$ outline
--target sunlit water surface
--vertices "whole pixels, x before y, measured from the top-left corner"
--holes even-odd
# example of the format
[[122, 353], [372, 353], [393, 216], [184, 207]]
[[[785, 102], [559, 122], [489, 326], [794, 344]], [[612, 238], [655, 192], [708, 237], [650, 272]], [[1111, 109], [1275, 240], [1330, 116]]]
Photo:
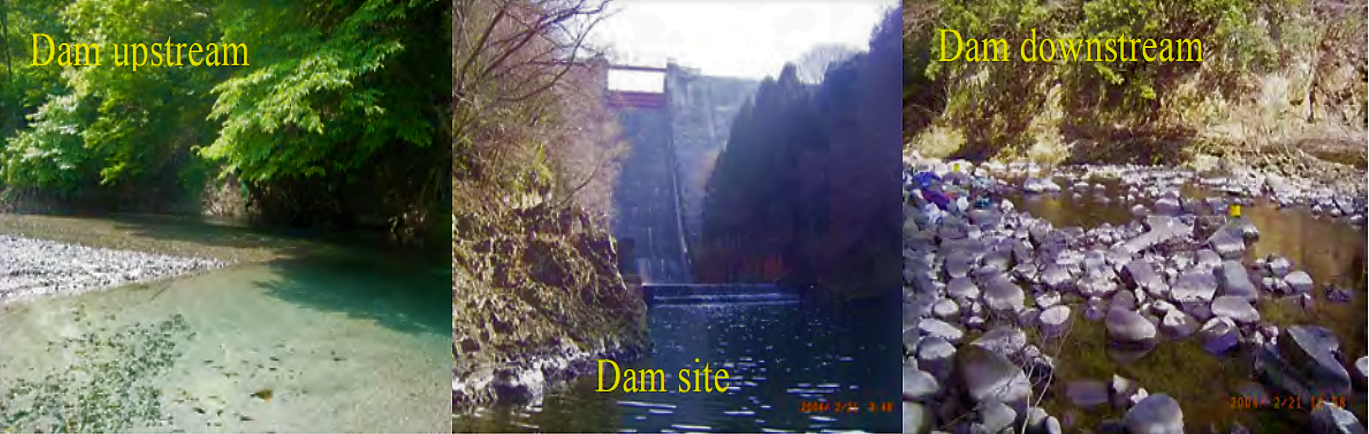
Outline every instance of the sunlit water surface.
[[[653, 351], [641, 359], [618, 363], [624, 369], [660, 369], [665, 371], [667, 392], [623, 393], [621, 384], [615, 392], [598, 392], [597, 372], [584, 375], [548, 394], [540, 405], [529, 407], [502, 407], [454, 417], [454, 431], [643, 432], [750, 432], [854, 430], [893, 432], [899, 430], [900, 393], [898, 305], [885, 306], [875, 303], [836, 310], [805, 302], [657, 305], [649, 311], [648, 325]], [[726, 392], [680, 392], [679, 370], [687, 369], [692, 383], [693, 370], [706, 367], [715, 370], [721, 367], [729, 373]], [[834, 402], [828, 411], [804, 411], [803, 402]], [[836, 412], [838, 402], [854, 403], [860, 408], [855, 412]], [[612, 386], [612, 370], [608, 367], [604, 387]]]
[[73, 296], [33, 300], [0, 306], [0, 431], [7, 424], [19, 431], [87, 430], [185, 432], [333, 432], [362, 431], [441, 432], [451, 427], [447, 416], [450, 373], [448, 310], [444, 305], [450, 276], [437, 268], [383, 261], [365, 252], [318, 254], [306, 259], [239, 266], [175, 280]]

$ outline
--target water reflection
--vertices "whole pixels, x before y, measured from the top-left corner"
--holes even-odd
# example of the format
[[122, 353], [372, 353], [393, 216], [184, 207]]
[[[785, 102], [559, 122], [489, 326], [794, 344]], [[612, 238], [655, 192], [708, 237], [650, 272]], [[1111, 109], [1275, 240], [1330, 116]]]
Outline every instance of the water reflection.
[[[595, 392], [599, 382], [595, 372], [578, 378], [565, 386], [548, 394], [540, 406], [525, 408], [502, 407], [456, 417], [454, 431], [702, 432], [706, 431], [753, 432], [846, 430], [899, 431], [900, 372], [898, 365], [898, 314], [872, 308], [837, 311], [807, 303], [734, 303], [656, 306], [649, 312], [648, 329], [654, 348], [650, 355], [638, 360], [618, 363], [624, 369], [660, 369], [666, 372], [666, 392], [651, 393]], [[727, 370], [726, 392], [680, 392], [679, 370], [687, 370], [691, 383], [694, 369]], [[859, 408], [857, 412], [802, 412], [803, 402], [818, 402], [853, 403]], [[611, 370], [604, 380], [607, 387], [612, 382]]]

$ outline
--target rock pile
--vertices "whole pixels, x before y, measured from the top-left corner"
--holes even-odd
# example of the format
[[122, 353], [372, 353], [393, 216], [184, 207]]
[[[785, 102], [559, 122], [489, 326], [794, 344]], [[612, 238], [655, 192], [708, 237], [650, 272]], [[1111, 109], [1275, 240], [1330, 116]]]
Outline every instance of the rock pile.
[[[1259, 237], [1258, 229], [1247, 220], [1225, 217], [1226, 200], [1189, 201], [1178, 188], [1192, 181], [1251, 195], [1263, 191], [1242, 180], [1207, 180], [1179, 171], [1117, 169], [1116, 173], [1130, 188], [1127, 199], [1156, 197], [1151, 207], [1137, 207], [1135, 220], [1120, 226], [1058, 228], [1044, 220], [1016, 210], [1011, 202], [999, 198], [1004, 189], [1020, 188], [1030, 194], [1053, 194], [1072, 182], [1071, 190], [1103, 193], [1104, 187], [1065, 177], [1061, 183], [1029, 167], [959, 164], [969, 174], [950, 172], [938, 162], [909, 169], [905, 176], [904, 274], [905, 432], [998, 432], [1007, 427], [1025, 427], [1027, 432], [1061, 432], [1062, 422], [1039, 407], [1040, 395], [1061, 389], [1071, 403], [1082, 408], [1107, 405], [1126, 410], [1126, 418], [1096, 428], [1134, 433], [1184, 433], [1183, 414], [1177, 401], [1160, 391], [1148, 392], [1140, 385], [1119, 376], [1110, 384], [1095, 378], [1048, 386], [1055, 361], [1026, 337], [1032, 327], [1045, 342], [1068, 333], [1074, 321], [1102, 321], [1112, 348], [1139, 358], [1167, 339], [1197, 338], [1213, 354], [1223, 354], [1239, 347], [1262, 349], [1260, 380], [1284, 394], [1347, 394], [1368, 368], [1357, 365], [1351, 377], [1333, 335], [1315, 327], [1291, 327], [1285, 331], [1264, 322], [1253, 302], [1263, 297], [1301, 297], [1316, 289], [1310, 277], [1285, 258], [1272, 255], [1247, 268], [1240, 260]], [[996, 171], [1015, 171], [1030, 178], [1018, 187], [986, 175]], [[1340, 212], [1363, 221], [1364, 201], [1352, 201]], [[1323, 417], [1333, 423], [1354, 415], [1347, 412]]]

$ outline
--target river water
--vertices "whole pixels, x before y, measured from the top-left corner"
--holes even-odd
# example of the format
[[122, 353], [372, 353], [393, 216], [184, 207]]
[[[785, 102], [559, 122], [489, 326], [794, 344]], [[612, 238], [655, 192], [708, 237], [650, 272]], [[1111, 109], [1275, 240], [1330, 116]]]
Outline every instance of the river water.
[[291, 432], [398, 431], [407, 432], [445, 431], [449, 428], [447, 391], [450, 380], [449, 311], [439, 300], [447, 298], [450, 274], [421, 260], [391, 261], [363, 249], [333, 249], [288, 260], [247, 264], [178, 279], [78, 295], [23, 301], [0, 306], [0, 432], [8, 426], [19, 431]]
[[[1240, 352], [1224, 357], [1207, 354], [1196, 339], [1160, 343], [1155, 351], [1133, 362], [1123, 363], [1106, 356], [1108, 348], [1104, 324], [1075, 318], [1070, 342], [1058, 350], [1067, 356], [1058, 357], [1056, 393], [1041, 404], [1051, 413], [1076, 422], [1076, 428], [1094, 426], [1102, 420], [1121, 417], [1123, 413], [1109, 409], [1089, 412], [1076, 410], [1065, 397], [1063, 385], [1072, 380], [1108, 380], [1115, 374], [1135, 380], [1152, 392], [1162, 391], [1177, 399], [1183, 409], [1185, 425], [1199, 431], [1213, 427], [1223, 432], [1237, 422], [1256, 432], [1296, 432], [1305, 428], [1306, 412], [1270, 409], [1255, 410], [1238, 408], [1230, 403], [1252, 380], [1250, 354]], [[1340, 350], [1350, 361], [1366, 355], [1366, 312], [1369, 284], [1366, 280], [1366, 236], [1364, 230], [1325, 216], [1318, 217], [1303, 207], [1284, 208], [1258, 197], [1251, 206], [1243, 207], [1242, 215], [1257, 226], [1261, 237], [1250, 246], [1242, 263], [1249, 264], [1272, 253], [1291, 259], [1297, 269], [1310, 273], [1316, 285], [1314, 306], [1306, 311], [1291, 301], [1264, 296], [1256, 305], [1264, 321], [1282, 327], [1310, 323], [1331, 329], [1340, 341]], [[1005, 196], [1022, 210], [1051, 222], [1056, 227], [1076, 226], [1091, 230], [1104, 222], [1116, 226], [1132, 220], [1129, 208], [1135, 203], [1118, 200], [1126, 191], [1114, 181], [1103, 180], [1105, 194], [1085, 193], [1076, 198], [1069, 189], [1060, 194], [1031, 195], [1016, 193]], [[1354, 291], [1354, 299], [1346, 304], [1328, 301], [1322, 288], [1328, 284]], [[1366, 420], [1364, 395], [1355, 395], [1350, 409], [1362, 420]], [[1202, 198], [1217, 194], [1191, 185], [1183, 189], [1185, 196]], [[1155, 199], [1142, 199], [1138, 202], [1149, 207]], [[1105, 195], [1110, 201], [1098, 200]]]
[[[539, 405], [497, 407], [454, 417], [454, 432], [546, 431], [553, 432], [755, 432], [853, 430], [893, 432], [900, 430], [899, 307], [896, 303], [832, 306], [810, 301], [786, 302], [686, 304], [653, 306], [648, 314], [648, 334], [654, 348], [645, 358], [617, 363], [624, 369], [660, 369], [665, 371], [667, 392], [624, 393], [621, 386], [612, 392], [598, 392], [597, 372], [584, 375], [548, 393]], [[679, 370], [700, 370], [706, 365], [711, 369], [724, 368], [728, 373], [726, 392], [680, 392]], [[806, 411], [804, 402], [833, 402], [830, 410]], [[837, 402], [854, 403], [859, 411], [837, 411]], [[604, 388], [613, 386], [611, 365], [604, 377]]]

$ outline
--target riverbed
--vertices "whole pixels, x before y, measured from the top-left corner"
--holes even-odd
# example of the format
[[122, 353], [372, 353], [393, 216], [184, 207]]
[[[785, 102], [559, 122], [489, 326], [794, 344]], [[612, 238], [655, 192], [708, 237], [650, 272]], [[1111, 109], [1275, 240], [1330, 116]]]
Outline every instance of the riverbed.
[[[599, 392], [597, 372], [584, 375], [547, 393], [541, 402], [528, 406], [502, 406], [454, 416], [454, 432], [810, 432], [848, 430], [897, 432], [900, 407], [894, 386], [900, 375], [895, 363], [899, 350], [896, 337], [898, 310], [871, 305], [836, 308], [809, 301], [784, 302], [710, 303], [653, 306], [648, 313], [648, 336], [653, 348], [646, 357], [618, 363], [624, 369], [661, 369], [667, 374], [667, 393], [626, 393], [621, 386], [612, 392]], [[678, 371], [704, 368], [727, 369], [726, 392], [679, 392]], [[805, 411], [805, 402], [854, 403], [858, 411], [837, 411], [835, 405], [825, 410]], [[605, 389], [612, 385], [612, 371], [605, 378]]]
[[449, 312], [433, 300], [447, 297], [450, 276], [440, 265], [446, 261], [378, 254], [370, 246], [314, 245], [313, 241], [231, 227], [188, 222], [5, 216], [7, 227], [23, 226], [25, 235], [61, 234], [66, 242], [86, 241], [87, 246], [133, 246], [156, 252], [210, 252], [204, 257], [239, 261], [220, 269], [106, 289], [15, 301], [0, 306], [0, 430], [35, 431], [271, 432], [314, 431], [381, 431], [428, 432], [448, 430], [446, 389], [450, 380]]
[[[969, 221], [951, 217], [949, 225], [930, 224], [913, 212], [920, 223], [905, 231], [912, 280], [905, 337], [910, 353], [903, 392], [916, 417], [904, 423], [947, 430], [960, 423], [1024, 423], [1039, 430], [1107, 430], [1183, 426], [1186, 432], [1305, 432], [1337, 413], [1297, 392], [1281, 389], [1305, 381], [1317, 381], [1324, 399], [1348, 406], [1347, 414], [1363, 427], [1366, 306], [1364, 200], [1314, 187], [1297, 190], [1282, 179], [1142, 167], [1089, 167], [1028, 175], [978, 171], [989, 180], [994, 202]], [[938, 370], [946, 357], [973, 347], [989, 348], [1002, 355], [982, 357], [1006, 375], [1016, 372], [1023, 388], [1014, 390], [1012, 407], [996, 407], [992, 400], [967, 405], [947, 397], [949, 373]], [[1210, 287], [1197, 276], [1249, 275], [1250, 294], [1237, 295], [1236, 286], [1212, 280]], [[1289, 355], [1304, 350], [1320, 360], [1314, 380], [1297, 377], [1312, 363]], [[1230, 228], [1241, 233], [1214, 243], [1207, 237]], [[1020, 299], [1003, 298], [1016, 286]], [[1156, 234], [1157, 243], [1136, 241]]]

